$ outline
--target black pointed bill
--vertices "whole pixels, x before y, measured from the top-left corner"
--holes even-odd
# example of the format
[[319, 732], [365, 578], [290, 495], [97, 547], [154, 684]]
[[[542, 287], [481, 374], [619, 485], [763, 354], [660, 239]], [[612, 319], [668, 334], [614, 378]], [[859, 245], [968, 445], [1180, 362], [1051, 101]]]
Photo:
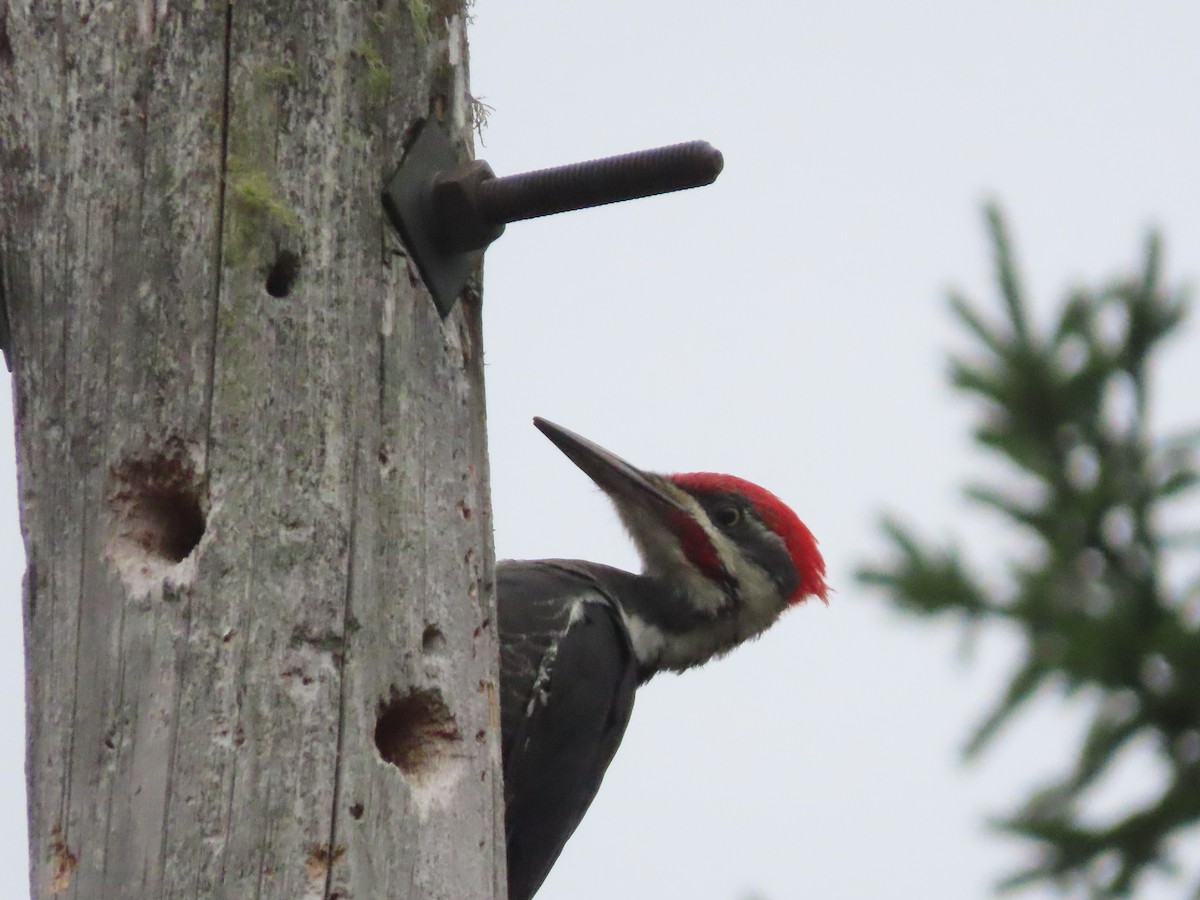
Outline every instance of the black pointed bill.
[[691, 517], [691, 511], [661, 486], [657, 476], [650, 475], [584, 437], [539, 417], [534, 417], [534, 425], [602, 489], [614, 499], [639, 499], [663, 506]]
[[[672, 540], [683, 554], [705, 576], [720, 586], [731, 600], [736, 598], [737, 582], [725, 568], [712, 538], [698, 518], [698, 513], [672, 492], [674, 485], [665, 478], [641, 470], [586, 438], [539, 417], [534, 417], [534, 424], [613, 500], [649, 565], [659, 542], [652, 539], [653, 532], [666, 528], [672, 535]], [[638, 507], [649, 512], [651, 518], [659, 523], [658, 527], [650, 525], [650, 520], [635, 513]]]

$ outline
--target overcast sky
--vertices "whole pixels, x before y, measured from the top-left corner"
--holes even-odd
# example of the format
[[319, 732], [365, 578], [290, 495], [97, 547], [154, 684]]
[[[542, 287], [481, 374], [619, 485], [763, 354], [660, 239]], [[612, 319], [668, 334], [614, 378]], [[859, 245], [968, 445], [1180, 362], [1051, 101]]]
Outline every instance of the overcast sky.
[[[1071, 285], [1097, 282], [1138, 262], [1147, 225], [1163, 228], [1171, 279], [1194, 280], [1200, 264], [1200, 7], [1176, 2], [1079, 0], [753, 4], [674, 0], [564, 3], [559, 0], [477, 0], [472, 34], [472, 91], [493, 109], [479, 154], [503, 174], [690, 139], [707, 138], [725, 153], [726, 170], [712, 188], [513, 226], [487, 254], [485, 329], [496, 547], [499, 557], [575, 556], [634, 568], [636, 557], [600, 492], [529, 424], [535, 414], [560, 422], [649, 469], [727, 471], [761, 483], [788, 501], [820, 539], [836, 592], [830, 605], [798, 608], [760, 640], [697, 672], [659, 678], [640, 693], [629, 730], [597, 800], [538, 899], [866, 900], [974, 898], [1024, 857], [1022, 847], [986, 835], [983, 813], [1008, 809], [1032, 783], [1064, 766], [1086, 709], [1047, 697], [970, 770], [956, 762], [961, 740], [993, 700], [1020, 646], [1006, 633], [987, 634], [965, 666], [956, 631], [902, 620], [853, 583], [852, 568], [883, 549], [874, 521], [887, 508], [934, 536], [961, 535], [992, 565], [1011, 539], [956, 498], [957, 484], [990, 468], [967, 441], [971, 409], [944, 388], [944, 352], [961, 343], [945, 310], [948, 286], [993, 301], [980, 202], [994, 195], [1008, 212], [1026, 283], [1044, 311]], [[4, 425], [0, 462], [0, 806], [11, 810], [0, 846], [0, 897], [24, 894], [20, 551], [10, 426]], [[1196, 423], [1200, 383], [1200, 336], [1194, 323], [1158, 372], [1157, 425]], [[1095, 800], [1097, 818], [1155, 789], [1157, 768], [1143, 747]], [[0, 422], [11, 422], [8, 379], [0, 385]], [[1159, 881], [1138, 896], [1171, 899], [1179, 894]], [[1184, 857], [1200, 864], [1200, 836]]]

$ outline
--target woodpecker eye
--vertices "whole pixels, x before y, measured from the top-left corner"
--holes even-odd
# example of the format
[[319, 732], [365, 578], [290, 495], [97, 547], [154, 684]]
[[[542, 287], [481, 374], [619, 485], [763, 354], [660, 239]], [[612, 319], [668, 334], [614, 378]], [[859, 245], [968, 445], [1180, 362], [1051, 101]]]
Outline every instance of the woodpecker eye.
[[726, 528], [736, 526], [742, 520], [742, 512], [736, 507], [725, 507], [717, 511], [716, 518], [719, 525]]

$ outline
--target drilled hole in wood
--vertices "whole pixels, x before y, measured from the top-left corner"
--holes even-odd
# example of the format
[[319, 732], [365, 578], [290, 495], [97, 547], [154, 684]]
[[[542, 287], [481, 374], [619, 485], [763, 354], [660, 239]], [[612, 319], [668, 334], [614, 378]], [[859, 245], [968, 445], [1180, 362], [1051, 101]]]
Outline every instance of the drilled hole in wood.
[[118, 487], [113, 496], [112, 508], [117, 521], [118, 540], [130, 551], [139, 551], [152, 559], [176, 564], [186, 558], [201, 540], [206, 524], [198, 493], [176, 461], [164, 458], [145, 462], [136, 462], [125, 468], [117, 479]]
[[184, 448], [176, 442], [160, 454], [125, 461], [109, 470], [108, 505], [110, 520], [106, 553], [127, 586], [133, 589], [161, 593], [164, 576], [173, 575], [178, 588], [182, 574], [178, 565], [187, 559], [203, 537], [206, 526], [205, 501], [203, 487]]
[[265, 287], [270, 296], [280, 298], [288, 296], [299, 273], [300, 257], [292, 251], [284, 250], [279, 252], [267, 276]]
[[455, 720], [437, 690], [413, 690], [402, 694], [393, 687], [390, 700], [380, 704], [375, 732], [375, 742], [382, 759], [398, 767], [409, 778], [420, 782], [433, 776], [457, 755], [457, 745], [462, 741]]
[[108, 555], [121, 567], [150, 563], [172, 565], [182, 562], [196, 547], [205, 533], [206, 521], [201, 484], [183, 452], [171, 452], [146, 458], [127, 461], [110, 472], [109, 505], [112, 521]]
[[445, 652], [446, 646], [446, 640], [444, 634], [437, 625], [431, 624], [424, 629], [422, 640], [422, 648], [425, 653], [430, 654], [440, 654]]

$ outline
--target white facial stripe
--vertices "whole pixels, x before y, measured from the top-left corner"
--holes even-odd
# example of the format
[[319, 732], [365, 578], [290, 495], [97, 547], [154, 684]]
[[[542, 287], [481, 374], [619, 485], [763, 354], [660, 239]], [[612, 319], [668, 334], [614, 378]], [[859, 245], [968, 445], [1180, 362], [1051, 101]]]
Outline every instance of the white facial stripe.
[[[660, 511], [633, 504], [619, 504], [616, 509], [640, 552], [646, 572], [652, 574], [670, 575], [674, 579], [683, 581], [686, 592], [698, 610], [708, 615], [715, 615], [730, 603], [723, 589], [702, 573], [686, 556], [676, 534], [662, 527]], [[691, 513], [715, 548], [720, 562], [728, 571], [729, 550], [723, 538], [708, 525], [707, 516], [690, 495], [666, 481], [662, 487]]]
[[[741, 551], [735, 542], [711, 523], [706, 512], [692, 495], [668, 481], [661, 485], [694, 518], [713, 547], [718, 561], [737, 586], [735, 601], [727, 594], [727, 585], [710, 579], [686, 556], [678, 536], [663, 526], [661, 509], [638, 503], [616, 504], [620, 517], [636, 543], [647, 574], [678, 586], [696, 615], [694, 627], [670, 631], [627, 610], [622, 610], [636, 657], [642, 671], [683, 670], [725, 653], [742, 642], [761, 633], [777, 619], [787, 604], [769, 573]], [[779, 538], [759, 523], [762, 539]]]

